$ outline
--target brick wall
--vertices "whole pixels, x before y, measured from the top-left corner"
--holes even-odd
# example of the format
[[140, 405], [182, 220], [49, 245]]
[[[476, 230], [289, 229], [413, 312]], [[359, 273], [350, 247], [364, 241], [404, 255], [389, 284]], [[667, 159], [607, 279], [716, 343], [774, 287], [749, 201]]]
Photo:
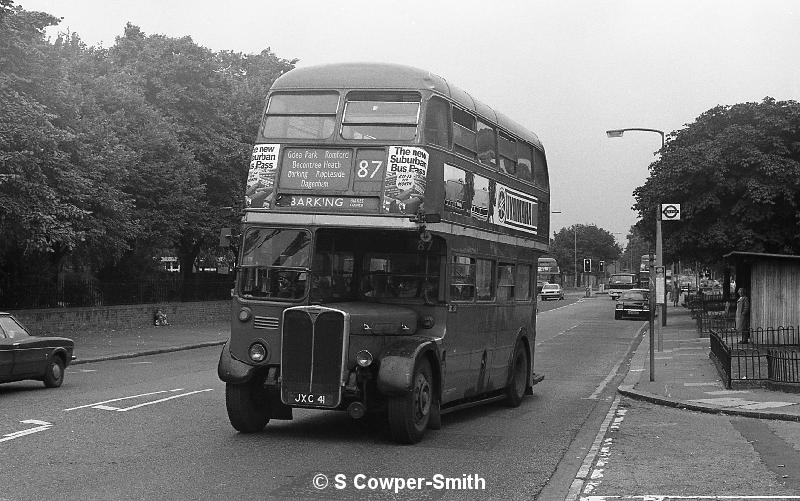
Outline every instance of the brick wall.
[[159, 307], [165, 313], [170, 324], [188, 326], [229, 321], [231, 305], [230, 299], [222, 301], [185, 302], [98, 307], [16, 310], [11, 312], [34, 334], [62, 334], [77, 330], [92, 330], [138, 328], [153, 326], [154, 311]]

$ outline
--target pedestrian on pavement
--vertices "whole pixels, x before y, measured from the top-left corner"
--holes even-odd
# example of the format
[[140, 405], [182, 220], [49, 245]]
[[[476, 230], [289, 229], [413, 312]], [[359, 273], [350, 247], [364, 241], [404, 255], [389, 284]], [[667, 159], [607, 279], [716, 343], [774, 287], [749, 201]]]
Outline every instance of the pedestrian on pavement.
[[741, 343], [745, 344], [749, 343], [750, 331], [749, 333], [750, 300], [744, 288], [740, 288], [737, 290], [739, 297], [737, 301], [735, 321], [736, 332], [741, 336]]
[[672, 281], [672, 294], [673, 306], [676, 307], [678, 306], [681, 291], [677, 279]]

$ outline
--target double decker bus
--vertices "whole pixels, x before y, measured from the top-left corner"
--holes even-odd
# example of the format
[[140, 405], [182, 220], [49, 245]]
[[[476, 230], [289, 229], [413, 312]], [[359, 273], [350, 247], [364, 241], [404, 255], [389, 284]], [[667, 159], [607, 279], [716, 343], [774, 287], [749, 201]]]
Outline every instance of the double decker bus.
[[562, 280], [559, 266], [556, 259], [552, 257], [539, 257], [537, 265], [537, 293], [540, 293], [542, 288], [545, 283], [556, 283], [562, 286]]
[[549, 188], [545, 153], [537, 136], [440, 77], [423, 70], [391, 64], [336, 64], [294, 69], [277, 78], [270, 90], [250, 163], [235, 288], [232, 295], [231, 333], [219, 359], [218, 375], [226, 384], [226, 409], [233, 428], [246, 434], [262, 430], [271, 419], [291, 419], [293, 408], [342, 410], [359, 419], [369, 412], [387, 420], [392, 438], [399, 443], [417, 443], [428, 429], [441, 427], [441, 413], [489, 400], [503, 400], [516, 407], [542, 378], [533, 371], [537, 258], [549, 248]]

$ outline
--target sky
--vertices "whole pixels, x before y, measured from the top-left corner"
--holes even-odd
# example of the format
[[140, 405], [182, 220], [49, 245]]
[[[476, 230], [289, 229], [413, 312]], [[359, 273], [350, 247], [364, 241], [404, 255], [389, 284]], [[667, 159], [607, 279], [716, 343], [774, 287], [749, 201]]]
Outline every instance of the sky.
[[624, 248], [628, 232], [639, 216], [632, 210], [634, 189], [644, 183], [661, 143], [660, 133], [627, 131], [622, 138], [608, 139], [605, 130], [624, 128], [652, 128], [668, 134], [681, 130], [713, 106], [759, 101], [768, 96], [780, 100], [800, 100], [800, 3], [796, 0], [528, 0], [517, 1], [433, 0], [307, 0], [214, 2], [199, 0], [15, 0], [25, 10], [44, 11], [64, 20], [48, 34], [53, 38], [59, 31], [77, 33], [86, 44], [110, 47], [129, 21], [148, 35], [189, 36], [198, 44], [213, 49], [256, 54], [269, 47], [276, 56], [297, 61], [297, 67], [340, 62], [371, 61], [405, 64], [434, 72], [536, 133], [544, 145], [549, 166], [553, 233], [575, 224], [593, 224], [612, 233]]

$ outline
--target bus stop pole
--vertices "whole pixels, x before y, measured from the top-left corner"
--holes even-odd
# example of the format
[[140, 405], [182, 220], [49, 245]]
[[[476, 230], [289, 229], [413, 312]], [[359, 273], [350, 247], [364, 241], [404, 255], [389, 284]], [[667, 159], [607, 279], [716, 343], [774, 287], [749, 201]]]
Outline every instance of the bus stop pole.
[[[656, 221], [656, 261], [655, 265], [658, 267], [663, 267], [663, 254], [661, 218], [661, 214], [659, 210]], [[661, 314], [661, 325], [666, 327], [667, 323], [666, 283], [663, 286], [664, 296], [658, 299], [660, 299], [662, 303]]]
[[651, 382], [655, 381], [654, 366], [654, 324], [655, 308], [656, 304], [655, 299], [655, 282], [654, 263], [652, 254], [649, 255], [649, 268], [650, 272], [649, 285], [650, 290], [649, 299], [650, 310], [649, 321], [649, 379]]

